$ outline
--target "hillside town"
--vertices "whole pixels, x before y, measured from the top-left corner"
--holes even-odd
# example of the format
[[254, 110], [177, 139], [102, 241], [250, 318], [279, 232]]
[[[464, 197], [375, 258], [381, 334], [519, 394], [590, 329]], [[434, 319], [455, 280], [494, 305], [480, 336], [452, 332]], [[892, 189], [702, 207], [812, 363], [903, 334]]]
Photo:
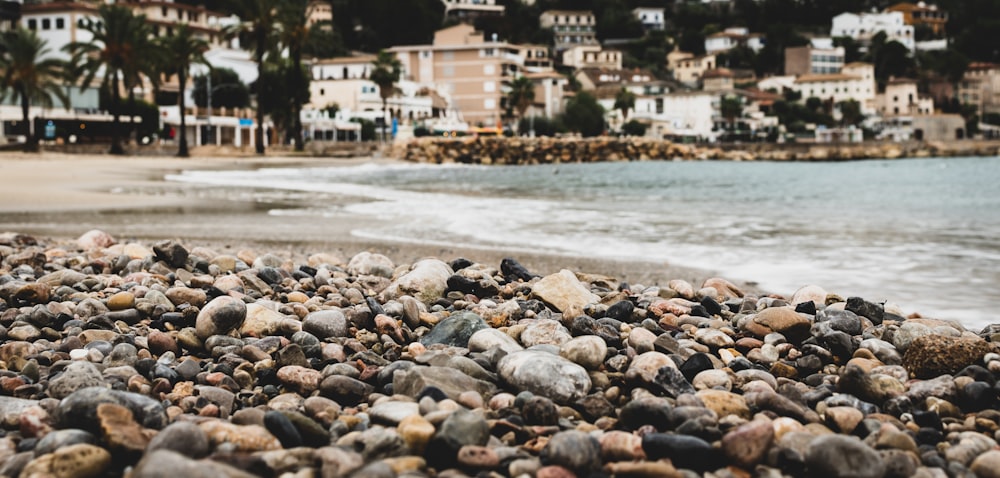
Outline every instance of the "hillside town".
[[[57, 143], [100, 142], [126, 124], [123, 140], [139, 145], [180, 139], [192, 145], [224, 145], [261, 151], [271, 144], [407, 139], [417, 136], [518, 135], [628, 135], [688, 142], [788, 142], [935, 141], [996, 136], [1000, 117], [1000, 65], [956, 50], [948, 10], [935, 4], [900, 2], [879, 8], [867, 2], [834, 2], [866, 7], [838, 13], [811, 27], [788, 32], [758, 31], [750, 24], [706, 22], [745, 18], [750, 8], [766, 9], [775, 0], [749, 1], [724, 0], [620, 2], [613, 13], [601, 2], [566, 2], [518, 0], [435, 0], [412, 25], [427, 30], [382, 46], [392, 38], [366, 25], [354, 2], [318, 0], [283, 2], [244, 0], [242, 9], [210, 2], [140, 1], [114, 3], [86, 1], [2, 1], [0, 28], [6, 40], [19, 31], [37, 38], [44, 46], [35, 62], [54, 60], [66, 65], [51, 89], [22, 94], [4, 74], [0, 142], [25, 143], [32, 139]], [[196, 59], [183, 74], [176, 68], [149, 66], [139, 56], [119, 65], [91, 65], [116, 8], [143, 22], [143, 35], [162, 40], [176, 36], [181, 29], [199, 43]], [[603, 13], [575, 7], [589, 3], [604, 7]], [[266, 34], [268, 47], [256, 42]]]

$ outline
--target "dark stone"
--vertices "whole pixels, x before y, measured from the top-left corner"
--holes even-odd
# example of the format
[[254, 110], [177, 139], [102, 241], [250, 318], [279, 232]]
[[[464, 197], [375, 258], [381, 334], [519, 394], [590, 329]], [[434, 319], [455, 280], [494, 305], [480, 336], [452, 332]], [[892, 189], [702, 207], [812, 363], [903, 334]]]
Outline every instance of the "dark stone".
[[83, 430], [77, 429], [64, 429], [62, 430], [55, 430], [47, 434], [36, 443], [34, 447], [35, 454], [39, 456], [53, 452], [60, 448], [80, 443], [98, 445], [98, 438], [93, 434]]
[[650, 433], [642, 436], [642, 447], [646, 455], [647, 459], [654, 460], [669, 458], [675, 467], [700, 471], [705, 471], [717, 468], [720, 464], [718, 453], [713, 449], [711, 444], [699, 438], [691, 436], [662, 433]]
[[603, 338], [609, 347], [621, 347], [621, 338], [617, 328], [609, 324], [604, 323], [587, 316], [579, 316], [574, 318], [570, 325], [569, 330], [574, 337], [586, 335], [595, 335]]
[[381, 305], [375, 298], [371, 297], [366, 297], [366, 302], [371, 312], [372, 317], [379, 315], [385, 315], [385, 310]]
[[350, 377], [339, 375], [333, 375], [324, 378], [320, 384], [320, 392], [322, 396], [332, 399], [344, 405], [354, 405], [366, 399], [374, 390], [373, 386], [359, 380]]
[[294, 426], [301, 437], [304, 445], [311, 447], [320, 447], [330, 445], [331, 438], [329, 432], [322, 426], [314, 420], [299, 412], [295, 411], [282, 410], [278, 412], [285, 416]]
[[972, 382], [967, 384], [958, 391], [958, 401], [957, 405], [966, 413], [979, 411], [992, 408], [997, 404], [997, 392], [988, 382]]
[[558, 408], [552, 400], [541, 396], [535, 396], [527, 401], [522, 408], [522, 415], [527, 425], [536, 425], [549, 426], [558, 424], [559, 416]]
[[272, 410], [265, 413], [264, 418], [264, 424], [268, 431], [280, 441], [283, 447], [287, 449], [302, 446], [303, 442], [302, 438], [292, 422], [283, 414], [277, 411]]
[[547, 466], [551, 465], [560, 466], [572, 471], [578, 476], [591, 476], [591, 473], [599, 470], [602, 464], [601, 457], [601, 447], [597, 439], [586, 433], [575, 430], [558, 432], [550, 439], [539, 455], [542, 464]]
[[862, 298], [858, 297], [851, 297], [847, 299], [846, 306], [846, 310], [867, 318], [875, 325], [879, 325], [883, 322], [884, 316], [884, 308], [881, 304], [877, 304], [866, 301]]
[[449, 277], [447, 281], [448, 289], [461, 292], [464, 294], [471, 294], [481, 298], [491, 297], [500, 292], [495, 283], [488, 281], [476, 281], [457, 274]]
[[181, 268], [185, 266], [190, 253], [181, 245], [173, 241], [164, 241], [153, 245], [153, 251], [157, 259], [162, 261], [175, 268]]
[[695, 393], [695, 389], [678, 369], [668, 366], [663, 366], [657, 372], [657, 374], [650, 385], [655, 387], [668, 396], [675, 398], [685, 393]]
[[705, 296], [700, 301], [701, 306], [712, 316], [716, 315], [720, 315], [722, 312], [722, 307], [716, 300], [711, 297]]
[[434, 328], [420, 339], [420, 343], [424, 345], [442, 344], [452, 346], [463, 347], [467, 347], [469, 339], [474, 332], [489, 327], [483, 319], [477, 314], [470, 312], [462, 312], [444, 319], [434, 326]]
[[530, 273], [527, 269], [516, 260], [512, 258], [504, 258], [500, 263], [501, 272], [508, 282], [514, 282], [521, 280], [528, 283], [535, 275]]
[[920, 428], [931, 428], [935, 430], [943, 430], [943, 424], [940, 416], [936, 412], [930, 411], [914, 410], [911, 412], [914, 421]]
[[602, 393], [597, 392], [589, 395], [579, 400], [573, 404], [573, 408], [580, 412], [587, 421], [592, 422], [602, 417], [613, 417], [615, 413], [615, 408]]
[[210, 444], [206, 433], [194, 423], [185, 421], [177, 421], [167, 426], [152, 439], [147, 447], [147, 454], [160, 449], [170, 450], [192, 458], [200, 458], [208, 455], [210, 451]]
[[460, 408], [446, 418], [428, 445], [428, 450], [434, 450], [434, 453], [428, 453], [428, 463], [440, 469], [454, 465], [456, 456], [460, 448], [466, 445], [485, 446], [490, 439], [489, 426], [484, 418], [472, 412]]
[[742, 370], [749, 370], [754, 368], [754, 364], [744, 357], [737, 357], [728, 363], [729, 368], [735, 372], [738, 372]]
[[687, 359], [679, 368], [684, 378], [691, 382], [697, 374], [703, 371], [713, 369], [713, 363], [708, 355], [704, 353], [696, 353]]
[[671, 413], [671, 407], [667, 399], [648, 397], [630, 401], [622, 407], [619, 413], [619, 426], [626, 430], [633, 431], [645, 425], [651, 425], [659, 431], [664, 431], [670, 428], [671, 421], [670, 417]]
[[704, 306], [700, 304], [698, 304], [691, 307], [690, 315], [693, 316], [708, 318], [711, 318], [711, 316]]
[[60, 402], [57, 409], [59, 428], [77, 428], [94, 433], [100, 433], [100, 422], [97, 415], [97, 406], [103, 403], [110, 403], [120, 405], [129, 409], [137, 422], [147, 428], [161, 429], [167, 424], [168, 419], [162, 404], [149, 397], [135, 393], [98, 387], [89, 387], [75, 391]]
[[474, 265], [473, 262], [465, 258], [461, 258], [454, 259], [449, 265], [453, 271], [458, 271]]
[[810, 300], [810, 301], [801, 302], [795, 306], [795, 312], [811, 315], [815, 316], [817, 312], [816, 307], [814, 302]]
[[915, 438], [916, 442], [920, 445], [928, 445], [935, 446], [944, 440], [945, 436], [941, 430], [928, 427], [922, 427], [918, 429]]
[[848, 310], [825, 309], [817, 315], [817, 323], [824, 324], [833, 330], [840, 331], [852, 336], [859, 335], [862, 333], [862, 321], [858, 315]]
[[992, 386], [997, 383], [996, 379], [990, 371], [983, 367], [978, 365], [969, 365], [956, 374], [955, 377], [971, 377], [976, 381], [989, 383]]
[[820, 436], [811, 442], [806, 453], [805, 461], [810, 476], [835, 477], [882, 478], [886, 471], [885, 466], [879, 453], [856, 438], [842, 435], [833, 434]]
[[628, 300], [624, 300], [617, 302], [608, 308], [605, 314], [605, 317], [628, 323], [631, 322], [632, 315], [634, 310], [634, 306], [632, 302]]

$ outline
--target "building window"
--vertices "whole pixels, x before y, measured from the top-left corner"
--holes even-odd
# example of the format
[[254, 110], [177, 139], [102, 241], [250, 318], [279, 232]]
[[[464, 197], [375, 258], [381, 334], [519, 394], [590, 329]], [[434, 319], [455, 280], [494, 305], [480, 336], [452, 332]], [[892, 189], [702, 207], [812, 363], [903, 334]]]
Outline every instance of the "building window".
[[321, 88], [319, 91], [320, 96], [324, 96], [325, 94], [325, 89]]
[[453, 77], [455, 74], [455, 67], [453, 66], [446, 66], [442, 67], [442, 76], [449, 77]]
[[454, 52], [452, 51], [446, 51], [442, 53], [442, 59], [446, 61], [453, 61], [454, 59]]
[[35, 19], [29, 19], [27, 23], [28, 25], [28, 29], [31, 30], [37, 30], [37, 20]]
[[42, 30], [49, 30], [51, 27], [51, 20], [48, 18], [44, 18], [41, 23], [42, 27]]
[[484, 109], [491, 110], [496, 108], [496, 103], [495, 99], [489, 98], [491, 99], [485, 99], [484, 102]]
[[57, 29], [61, 30], [65, 28], [65, 19], [60, 17], [56, 19], [56, 29]]
[[491, 64], [486, 64], [488, 65], [484, 65], [484, 74], [488, 75], [492, 75], [495, 74], [495, 65]]
[[168, 9], [166, 6], [162, 6], [164, 7], [161, 7], [161, 15], [163, 18], [167, 18], [168, 16]]
[[492, 81], [488, 81], [483, 83], [484, 92], [494, 92], [496, 88], [496, 84]]
[[494, 57], [496, 54], [496, 50], [493, 48], [488, 48], [481, 51], [481, 56], [488, 57]]

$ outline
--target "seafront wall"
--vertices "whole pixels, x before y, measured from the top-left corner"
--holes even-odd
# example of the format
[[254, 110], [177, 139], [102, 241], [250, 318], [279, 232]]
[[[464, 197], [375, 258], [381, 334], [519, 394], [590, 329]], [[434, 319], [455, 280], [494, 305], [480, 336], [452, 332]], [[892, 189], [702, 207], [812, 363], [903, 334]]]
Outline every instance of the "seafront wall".
[[411, 162], [518, 165], [575, 162], [632, 161], [665, 159], [696, 160], [828, 161], [920, 157], [955, 156], [995, 156], [1000, 154], [1000, 141], [906, 142], [871, 142], [848, 144], [797, 144], [779, 145], [767, 143], [727, 145], [685, 144], [641, 138], [598, 138], [588, 139], [566, 138], [466, 138], [460, 139], [420, 138], [394, 147], [392, 155]]

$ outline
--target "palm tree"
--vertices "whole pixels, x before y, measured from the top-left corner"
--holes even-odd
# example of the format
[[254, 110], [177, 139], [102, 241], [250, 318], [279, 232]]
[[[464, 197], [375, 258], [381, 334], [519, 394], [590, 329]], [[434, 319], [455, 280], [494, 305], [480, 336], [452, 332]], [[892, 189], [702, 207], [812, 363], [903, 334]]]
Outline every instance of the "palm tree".
[[616, 94], [615, 98], [614, 109], [617, 109], [621, 111], [623, 120], [623, 125], [627, 120], [629, 110], [634, 108], [636, 98], [635, 94], [623, 86]]
[[[229, 29], [229, 35], [236, 35], [245, 34], [252, 39], [251, 46], [257, 66], [258, 76], [254, 92], [260, 102], [264, 84], [262, 80], [264, 76], [265, 63], [264, 58], [270, 47], [274, 26], [277, 22], [278, 10], [281, 4], [280, 0], [232, 0], [232, 11], [238, 15], [243, 22]], [[257, 126], [255, 132], [256, 153], [262, 156], [265, 152], [263, 129], [264, 125], [264, 112], [258, 105], [256, 109], [256, 120]]]
[[134, 126], [135, 89], [143, 85], [143, 80], [147, 79], [155, 89], [159, 87], [160, 70], [169, 64], [166, 61], [169, 52], [160, 47], [151, 27], [145, 20], [145, 16], [136, 16], [132, 18], [131, 38], [128, 42], [131, 46], [134, 62], [127, 64], [123, 72], [123, 85], [128, 93], [129, 115], [129, 125], [131, 130], [135, 130], [136, 137], [138, 141], [138, 130]]
[[508, 104], [512, 106], [517, 112], [518, 119], [523, 119], [528, 108], [533, 104], [535, 96], [535, 91], [533, 82], [525, 76], [520, 76], [511, 82], [510, 89], [507, 95]]
[[109, 108], [113, 117], [112, 140], [110, 154], [123, 155], [124, 151], [121, 142], [121, 124], [120, 120], [121, 100], [121, 84], [129, 75], [130, 69], [144, 61], [141, 57], [143, 52], [134, 49], [135, 36], [134, 31], [141, 28], [145, 21], [145, 16], [135, 16], [130, 9], [119, 5], [104, 4], [99, 7], [97, 20], [83, 23], [82, 28], [91, 34], [92, 40], [88, 42], [73, 42], [64, 47], [72, 56], [72, 63], [78, 71], [81, 87], [89, 86], [99, 73], [103, 74], [101, 88], [110, 92], [112, 102]]
[[373, 62], [374, 67], [370, 75], [369, 79], [378, 85], [383, 107], [383, 117], [387, 117], [387, 101], [394, 93], [394, 85], [400, 79], [402, 67], [400, 61], [392, 54], [384, 50], [378, 53], [376, 58]]
[[160, 44], [167, 55], [168, 72], [177, 73], [179, 86], [178, 103], [180, 114], [180, 136], [177, 157], [189, 157], [186, 132], [185, 97], [186, 88], [189, 71], [191, 66], [197, 64], [208, 64], [204, 56], [209, 46], [205, 40], [194, 37], [193, 33], [187, 24], [180, 24], [173, 34], [162, 39]]
[[297, 85], [301, 85], [307, 76], [303, 74], [302, 59], [303, 51], [308, 35], [309, 29], [306, 24], [306, 16], [307, 0], [286, 0], [278, 11], [278, 34], [280, 42], [287, 49], [290, 62], [289, 80], [291, 84], [296, 86], [291, 95], [289, 95], [292, 133], [295, 151], [304, 151], [304, 143], [302, 135], [301, 108], [304, 103], [308, 101], [308, 87], [303, 91], [298, 91]]
[[3, 33], [4, 45], [0, 55], [0, 92], [11, 89], [15, 98], [19, 98], [22, 111], [22, 117], [26, 127], [26, 139], [24, 151], [37, 151], [38, 139], [34, 133], [29, 115], [30, 103], [33, 101], [45, 107], [52, 107], [52, 96], [57, 97], [66, 108], [69, 104], [69, 98], [62, 86], [65, 73], [65, 63], [55, 58], [45, 58], [49, 51], [46, 47], [46, 41], [41, 39], [32, 31], [20, 28]]

